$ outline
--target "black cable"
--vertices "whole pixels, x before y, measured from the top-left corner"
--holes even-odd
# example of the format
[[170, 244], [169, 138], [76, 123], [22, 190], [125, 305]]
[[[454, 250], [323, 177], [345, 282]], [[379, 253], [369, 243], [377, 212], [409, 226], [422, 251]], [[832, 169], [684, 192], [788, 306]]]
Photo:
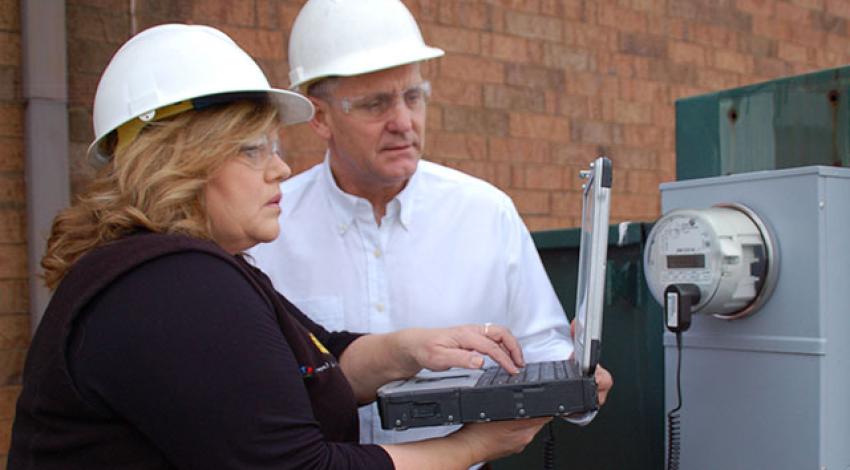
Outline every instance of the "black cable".
[[682, 351], [681, 332], [676, 332], [677, 359], [676, 380], [677, 406], [667, 414], [668, 422], [668, 461], [667, 470], [678, 470], [680, 462], [681, 438], [681, 434], [680, 427], [681, 423], [680, 418], [680, 411], [682, 407], [681, 376]]
[[548, 435], [544, 443], [543, 466], [543, 470], [554, 470], [555, 456], [554, 452], [555, 450], [555, 442], [553, 428], [553, 424], [551, 420], [547, 425]]

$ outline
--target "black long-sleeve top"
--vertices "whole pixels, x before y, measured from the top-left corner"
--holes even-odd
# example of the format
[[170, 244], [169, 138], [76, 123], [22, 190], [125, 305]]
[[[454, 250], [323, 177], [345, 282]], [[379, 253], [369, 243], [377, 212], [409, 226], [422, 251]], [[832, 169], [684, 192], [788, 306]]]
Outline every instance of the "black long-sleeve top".
[[[87, 275], [70, 274], [62, 283], [72, 282], [81, 293], [58, 291], [53, 300], [81, 306], [61, 321], [47, 317], [32, 344], [14, 428], [8, 468], [119, 469], [177, 468], [182, 469], [393, 469], [388, 455], [379, 446], [357, 445], [356, 403], [352, 391], [335, 360], [357, 336], [346, 333], [330, 333], [315, 324], [275, 292], [265, 277], [242, 260], [229, 256], [210, 243], [180, 238], [183, 249], [162, 248], [162, 244], [173, 244], [175, 237], [149, 234], [129, 237], [106, 255], [79, 261], [90, 264]], [[158, 255], [141, 261], [117, 274], [97, 291], [90, 295], [85, 281], [111, 262], [128, 263], [121, 258], [137, 258], [148, 244], [156, 247]], [[56, 343], [64, 345], [65, 372], [57, 364]], [[81, 295], [91, 297], [83, 302], [76, 299]], [[74, 308], [53, 308], [61, 313]]]

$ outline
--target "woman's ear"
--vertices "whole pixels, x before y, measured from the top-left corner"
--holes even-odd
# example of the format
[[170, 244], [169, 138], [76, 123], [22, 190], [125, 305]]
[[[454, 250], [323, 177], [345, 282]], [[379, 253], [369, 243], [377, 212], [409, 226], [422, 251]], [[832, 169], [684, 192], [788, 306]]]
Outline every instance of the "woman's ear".
[[309, 97], [315, 108], [315, 112], [313, 117], [309, 122], [310, 126], [318, 136], [327, 141], [331, 140], [332, 134], [329, 119], [331, 119], [328, 108], [329, 104], [325, 101], [314, 97]]

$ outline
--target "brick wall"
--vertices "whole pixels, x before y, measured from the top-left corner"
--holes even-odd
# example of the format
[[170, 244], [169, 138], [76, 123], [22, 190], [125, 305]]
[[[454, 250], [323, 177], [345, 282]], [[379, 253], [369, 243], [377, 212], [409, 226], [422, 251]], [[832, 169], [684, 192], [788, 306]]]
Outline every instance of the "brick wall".
[[0, 0], [0, 469], [5, 469], [5, 456], [7, 452], [15, 402], [20, 390], [20, 378], [27, 346], [29, 342], [29, 331], [25, 223], [26, 215], [24, 177], [23, 136], [23, 106], [21, 98], [21, 42], [19, 2], [15, 0]]
[[[428, 42], [446, 50], [448, 55], [423, 67], [436, 90], [428, 118], [427, 157], [486, 179], [511, 194], [531, 230], [577, 226], [580, 209], [578, 171], [600, 153], [612, 157], [615, 168], [612, 220], [651, 220], [659, 214], [658, 183], [674, 179], [674, 101], [678, 98], [850, 63], [850, 2], [841, 0], [404, 0], [418, 19]], [[71, 189], [77, 191], [92, 174], [82, 155], [91, 139], [91, 104], [100, 72], [119, 45], [129, 37], [131, 30], [169, 21], [209, 24], [223, 29], [256, 58], [276, 86], [286, 86], [288, 70], [285, 60], [289, 27], [304, 0], [135, 0], [136, 11], [131, 13], [128, 0], [67, 0]], [[28, 343], [22, 132], [22, 108], [20, 96], [20, 14], [16, 0], [0, 0], [0, 470], [4, 469], [10, 422], [25, 348]], [[321, 160], [323, 147], [304, 124], [288, 129], [286, 144], [294, 171], [301, 171]]]

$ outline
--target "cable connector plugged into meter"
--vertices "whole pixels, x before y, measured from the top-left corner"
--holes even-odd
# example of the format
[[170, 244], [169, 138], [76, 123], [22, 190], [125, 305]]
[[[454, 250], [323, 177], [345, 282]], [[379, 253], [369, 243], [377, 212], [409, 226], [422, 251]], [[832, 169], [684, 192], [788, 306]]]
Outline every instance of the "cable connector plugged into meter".
[[700, 291], [697, 285], [691, 284], [672, 284], [667, 287], [664, 292], [664, 310], [666, 319], [665, 323], [668, 330], [677, 333], [685, 332], [690, 326], [693, 307], [699, 303], [700, 299]]

